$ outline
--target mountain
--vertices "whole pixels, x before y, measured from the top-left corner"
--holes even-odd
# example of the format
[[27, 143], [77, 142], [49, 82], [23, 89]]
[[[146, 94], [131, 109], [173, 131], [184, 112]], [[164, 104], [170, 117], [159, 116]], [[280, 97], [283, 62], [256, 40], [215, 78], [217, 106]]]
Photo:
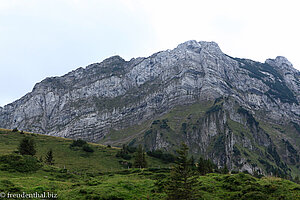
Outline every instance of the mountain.
[[118, 56], [111, 57], [101, 62], [90, 65], [85, 68], [79, 68], [61, 77], [55, 77], [47, 78], [34, 86], [33, 90], [20, 99], [0, 109], [0, 128], [18, 128], [22, 130], [63, 137], [74, 138], [80, 138], [91, 141], [115, 145], [126, 143], [133, 145], [143, 144], [147, 150], [157, 150], [172, 151], [182, 142], [186, 142], [191, 148], [191, 152], [196, 156], [202, 155], [210, 158], [219, 166], [227, 165], [230, 170], [246, 170], [251, 173], [264, 173], [280, 175], [288, 175], [299, 174], [300, 170], [299, 156], [300, 146], [300, 74], [286, 58], [280, 56], [273, 59], [267, 59], [264, 64], [247, 59], [234, 58], [224, 54], [215, 42], [207, 42], [188, 41], [171, 50], [158, 52], [147, 58], [138, 58], [127, 61]]

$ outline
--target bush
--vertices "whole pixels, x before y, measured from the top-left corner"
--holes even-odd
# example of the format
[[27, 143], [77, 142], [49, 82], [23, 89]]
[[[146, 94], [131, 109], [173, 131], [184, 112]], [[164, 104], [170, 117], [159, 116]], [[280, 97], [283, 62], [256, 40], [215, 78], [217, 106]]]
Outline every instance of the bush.
[[118, 157], [122, 158], [126, 160], [129, 160], [133, 157], [129, 154], [126, 154], [121, 152], [117, 152], [116, 157], [120, 158]]
[[153, 151], [149, 151], [148, 150], [147, 155], [153, 157], [160, 159], [165, 162], [167, 163], [171, 163], [175, 161], [176, 157], [172, 154], [168, 153], [165, 153], [160, 150], [155, 150]]
[[71, 149], [73, 147], [83, 147], [86, 143], [87, 145], [87, 142], [81, 139], [77, 139], [79, 140], [73, 140], [72, 144], [70, 144]]
[[18, 132], [18, 130], [19, 129], [15, 128], [11, 131], [14, 132]]
[[129, 153], [128, 146], [127, 146], [123, 144], [122, 149], [121, 150], [117, 152], [116, 157], [120, 157], [126, 160], [130, 160], [131, 159], [131, 155], [129, 155]]
[[91, 153], [95, 152], [94, 151], [94, 149], [87, 144], [86, 144], [82, 146], [83, 151]]
[[135, 153], [137, 149], [136, 147], [131, 146], [127, 146], [127, 149], [129, 153]]
[[41, 168], [42, 165], [40, 163], [37, 158], [33, 157], [34, 156], [24, 155], [25, 156], [11, 154], [10, 155], [6, 155], [0, 156], [0, 168], [1, 170], [12, 171], [16, 171], [25, 173], [28, 172], [34, 172]]
[[13, 184], [10, 180], [4, 179], [5, 180], [1, 180], [0, 183], [0, 188], [3, 190], [0, 192], [12, 192], [17, 193], [15, 192], [20, 192], [21, 188], [18, 187]]

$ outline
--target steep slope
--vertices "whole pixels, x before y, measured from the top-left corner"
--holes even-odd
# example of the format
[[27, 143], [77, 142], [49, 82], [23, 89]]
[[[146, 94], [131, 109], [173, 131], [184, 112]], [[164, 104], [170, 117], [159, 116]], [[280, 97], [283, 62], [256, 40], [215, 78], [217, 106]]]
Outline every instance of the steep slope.
[[[127, 61], [118, 56], [111, 57], [100, 63], [92, 64], [84, 69], [80, 68], [61, 77], [48, 78], [35, 85], [33, 91], [16, 101], [0, 109], [0, 127], [7, 128], [17, 127], [24, 130], [58, 136], [74, 138], [81, 138], [91, 141], [96, 141], [137, 144], [142, 143], [149, 149], [161, 149], [170, 150], [183, 140], [193, 147], [195, 154], [202, 154], [212, 157], [217, 164], [221, 166], [227, 164], [231, 168], [244, 168], [251, 171], [261, 169], [265, 170], [271, 166], [276, 166], [283, 172], [288, 173], [289, 169], [283, 164], [299, 165], [298, 153], [300, 149], [299, 127], [300, 119], [300, 74], [285, 57], [269, 58], [264, 64], [246, 59], [233, 58], [223, 53], [215, 42], [204, 42], [188, 41], [171, 50], [159, 52], [147, 58], [138, 58]], [[196, 106], [205, 104], [204, 108], [200, 108], [200, 113], [190, 112], [194, 116], [183, 116], [179, 112], [178, 121], [180, 127], [169, 125], [168, 118], [164, 121], [157, 121], [160, 117], [168, 114], [179, 106]], [[266, 164], [259, 162], [259, 155], [270, 161]], [[252, 157], [255, 162], [248, 162], [246, 158]], [[256, 165], [261, 166], [256, 169]]]

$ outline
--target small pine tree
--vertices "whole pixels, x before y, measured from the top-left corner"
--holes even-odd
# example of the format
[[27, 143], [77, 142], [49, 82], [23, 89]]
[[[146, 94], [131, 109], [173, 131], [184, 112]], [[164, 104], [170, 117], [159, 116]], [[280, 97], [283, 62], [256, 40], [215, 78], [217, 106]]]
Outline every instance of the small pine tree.
[[201, 175], [205, 175], [205, 174], [213, 172], [213, 170], [215, 167], [215, 166], [212, 162], [212, 161], [208, 159], [204, 159], [203, 157], [200, 157], [198, 164], [198, 170]]
[[47, 153], [45, 157], [45, 163], [49, 165], [53, 165], [54, 164], [53, 153], [52, 149], [50, 149]]
[[[227, 165], [225, 165], [222, 170], [223, 175], [224, 174], [228, 174], [229, 172], [228, 167], [227, 169]], [[256, 173], [257, 173], [257, 172], [256, 171]]]
[[36, 154], [35, 143], [33, 139], [29, 137], [24, 137], [21, 141], [18, 148], [20, 154], [23, 155], [29, 155], [34, 156]]
[[145, 152], [140, 144], [137, 150], [134, 163], [134, 167], [141, 168], [146, 168], [147, 166], [147, 164]]
[[298, 184], [300, 184], [299, 176], [298, 175], [294, 178], [294, 182]]
[[187, 145], [183, 143], [181, 147], [177, 152], [179, 154], [177, 159], [176, 164], [173, 168], [170, 174], [169, 181], [166, 187], [167, 199], [170, 200], [178, 200], [195, 199], [196, 197], [195, 191], [195, 187], [198, 182], [193, 170], [192, 171], [191, 163], [191, 159], [188, 159], [188, 149]]
[[206, 170], [205, 161], [203, 157], [200, 157], [199, 159], [198, 166], [198, 170], [201, 175], [205, 175], [206, 174]]

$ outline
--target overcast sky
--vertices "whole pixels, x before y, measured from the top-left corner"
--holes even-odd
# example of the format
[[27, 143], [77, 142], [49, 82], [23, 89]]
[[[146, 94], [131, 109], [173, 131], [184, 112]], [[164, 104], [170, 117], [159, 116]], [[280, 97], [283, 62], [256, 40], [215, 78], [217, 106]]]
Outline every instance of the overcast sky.
[[10, 103], [31, 91], [34, 84], [50, 76], [59, 76], [79, 67], [84, 67], [91, 63], [98, 62], [113, 55], [119, 55], [127, 60], [133, 57], [142, 57], [149, 56], [157, 51], [175, 48], [178, 44], [188, 40], [207, 41], [214, 41], [218, 43], [223, 52], [234, 57], [247, 58], [263, 62], [268, 58], [274, 58], [279, 55], [284, 56], [293, 63], [295, 68], [300, 69], [300, 58], [299, 54], [300, 38], [300, 28], [299, 23], [300, 15], [298, 1], [294, 0], [277, 1], [273, 0], [183, 0], [54, 0], [0, 0], [0, 106]]

